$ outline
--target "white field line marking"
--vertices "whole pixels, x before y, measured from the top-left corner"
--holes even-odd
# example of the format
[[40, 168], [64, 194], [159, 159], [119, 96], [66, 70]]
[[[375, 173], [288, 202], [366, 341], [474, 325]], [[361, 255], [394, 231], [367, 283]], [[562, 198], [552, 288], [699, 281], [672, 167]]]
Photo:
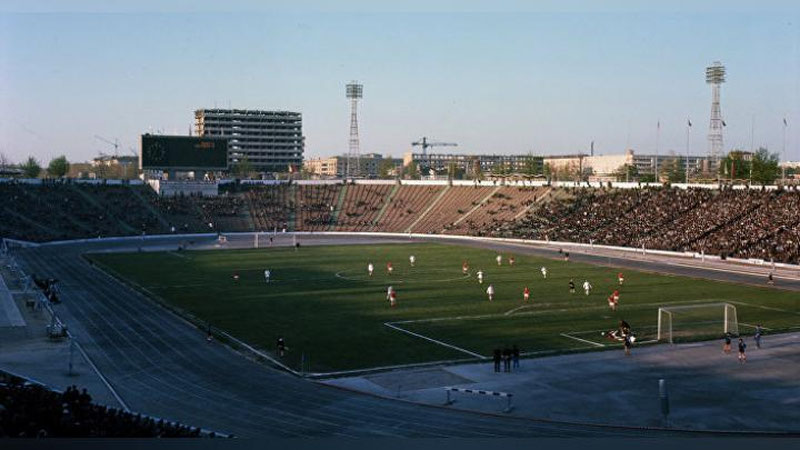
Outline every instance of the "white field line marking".
[[523, 305], [518, 307], [517, 307], [510, 310], [504, 313], [504, 316], [508, 316], [512, 314], [517, 311], [524, 309], [533, 307], [533, 305]]
[[[651, 262], [680, 267], [700, 269], [707, 270], [753, 276], [763, 277], [765, 273], [752, 270], [743, 270], [740, 268], [719, 268], [711, 267], [700, 264], [694, 264], [674, 262], [665, 260], [634, 258], [629, 258], [632, 260], [639, 260], [647, 262]], [[798, 277], [793, 277], [782, 275], [773, 275], [773, 278], [794, 281], [798, 281]], [[621, 256], [614, 256], [611, 256], [621, 258]]]
[[[493, 314], [456, 316], [422, 319], [414, 319], [391, 322], [393, 324], [422, 323], [459, 320], [472, 320], [507, 317], [505, 313], [495, 313]], [[525, 312], [515, 314], [514, 317], [534, 315], [542, 315], [556, 313], [570, 312], [592, 310], [604, 310], [608, 309], [608, 305], [597, 305], [599, 306], [577, 307]], [[640, 309], [656, 306], [665, 306], [664, 302], [648, 303], [629, 305], [624, 308], [629, 310]], [[685, 304], [704, 303], [709, 301], [706, 299], [674, 302], [669, 303], [669, 305]]]
[[[571, 335], [576, 334], [591, 334], [604, 331], [605, 330], [592, 330], [590, 331], [574, 331], [566, 333], [560, 333], [564, 336], [579, 340], [583, 340]], [[651, 340], [643, 341], [636, 340], [636, 344], [644, 344], [657, 343], [658, 341], [656, 338]], [[594, 343], [596, 345], [606, 346], [607, 345]], [[643, 327], [646, 328], [657, 328], [655, 327]], [[622, 341], [617, 341], [620, 342]]]
[[584, 339], [578, 338], [565, 333], [560, 333], [560, 335], [567, 338], [572, 339], [595, 346], [600, 347], [605, 347], [605, 344], [601, 344], [591, 341]]
[[[551, 349], [549, 350], [544, 350], [529, 352], [521, 352], [520, 355], [523, 356], [527, 356], [542, 355], [558, 353], [566, 351], [563, 349]], [[584, 346], [582, 347], [577, 347], [569, 350], [574, 350], [593, 349], [597, 347], [593, 346]]]
[[126, 412], [130, 412], [130, 408], [128, 406], [106, 378], [100, 371], [86, 352], [81, 344], [70, 335], [70, 340], [74, 342], [77, 349], [84, 359], [90, 366], [98, 377], [117, 401], [123, 408]]
[[[758, 326], [742, 322], [739, 322], [739, 325], [741, 325], [752, 328], [756, 328]], [[760, 327], [764, 330], [772, 330], [772, 328], [764, 327]]]
[[[571, 335], [594, 334], [598, 332], [604, 332], [608, 330], [588, 330], [586, 331], [572, 331], [565, 333], [574, 338], [576, 337]], [[646, 326], [637, 328], [637, 330], [656, 330], [658, 326]], [[655, 343], [659, 341], [656, 339], [644, 341], [641, 341], [637, 339], [635, 343], [642, 344], [651, 343]], [[622, 342], [621, 340], [617, 342]]]
[[[467, 273], [459, 276], [445, 279], [427, 280], [403, 279], [403, 275], [398, 274], [396, 277], [397, 283], [412, 282], [446, 282], [463, 280], [469, 278], [471, 274]], [[368, 281], [372, 280], [367, 273], [365, 278], [349, 277], [342, 274], [354, 272], [358, 269], [347, 269], [336, 273], [333, 275], [337, 278], [349, 281]], [[445, 269], [428, 269], [424, 272], [450, 272]], [[384, 280], [388, 282], [393, 280]], [[293, 280], [296, 281], [303, 281], [301, 280]]]
[[325, 382], [324, 378], [328, 377], [355, 374], [360, 374], [367, 375], [371, 373], [397, 369], [416, 368], [421, 368], [466, 362], [475, 362], [475, 358], [463, 358], [461, 359], [441, 360], [418, 363], [414, 363], [386, 366], [380, 366], [361, 369], [356, 369], [340, 371], [305, 373], [306, 377], [313, 378], [322, 378], [321, 382]]
[[728, 301], [728, 303], [736, 304], [737, 305], [753, 307], [757, 308], [782, 312], [798, 315], [800, 315], [800, 312], [792, 311], [779, 308], [765, 306], [752, 304], [743, 302], [735, 301]]
[[410, 331], [394, 325], [394, 324], [387, 322], [383, 325], [402, 332], [437, 344], [462, 352], [481, 359], [488, 359], [487, 357], [453, 345]]
[[173, 256], [185, 259], [189, 260], [192, 259], [184, 255], [171, 251], [167, 252], [167, 253]]

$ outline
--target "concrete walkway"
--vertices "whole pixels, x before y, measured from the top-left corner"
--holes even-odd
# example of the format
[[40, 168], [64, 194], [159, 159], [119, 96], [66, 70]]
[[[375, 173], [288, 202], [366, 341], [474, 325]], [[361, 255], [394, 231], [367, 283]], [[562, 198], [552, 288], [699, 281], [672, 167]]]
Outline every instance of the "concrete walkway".
[[6, 284], [2, 276], [0, 276], [0, 327], [24, 327], [26, 324], [20, 313], [11, 293]]
[[[0, 260], [0, 310], [14, 311], [11, 315], [4, 315], [0, 312], [0, 369], [44, 384], [55, 389], [64, 390], [71, 385], [76, 385], [80, 388], [86, 388], [96, 403], [119, 407], [118, 403], [96, 373], [77, 350], [73, 348], [72, 359], [72, 369], [70, 372], [70, 344], [68, 340], [53, 341], [47, 338], [46, 328], [50, 320], [49, 314], [42, 308], [34, 309], [25, 306], [26, 301], [34, 298], [32, 294], [9, 290], [8, 285], [21, 288], [21, 280], [14, 278], [14, 274], [5, 268], [6, 260]], [[16, 314], [15, 325], [8, 326], [12, 321], [2, 322]]]
[[71, 385], [76, 385], [80, 388], [86, 388], [92, 397], [94, 402], [118, 408], [119, 404], [94, 371], [76, 349], [72, 356], [73, 365], [71, 373], [69, 368], [70, 354], [70, 345], [68, 341], [53, 342], [43, 338], [24, 342], [17, 342], [12, 346], [0, 346], [0, 369], [41, 383], [58, 390], [62, 391]]
[[[655, 427], [663, 426], [658, 395], [658, 379], [667, 379], [671, 409], [668, 426], [696, 430], [800, 431], [800, 333], [764, 336], [762, 349], [756, 349], [752, 339], [748, 339], [748, 363], [738, 364], [735, 347], [731, 354], [722, 354], [720, 341], [635, 348], [631, 357], [625, 357], [622, 350], [522, 360], [520, 368], [511, 373], [495, 373], [491, 362], [433, 368], [401, 370], [357, 377], [328, 380], [327, 384], [428, 404], [443, 405], [446, 399], [445, 386], [504, 392], [514, 394], [512, 416], [603, 424]], [[456, 402], [448, 407], [502, 414], [507, 402], [501, 397], [455, 393]]]

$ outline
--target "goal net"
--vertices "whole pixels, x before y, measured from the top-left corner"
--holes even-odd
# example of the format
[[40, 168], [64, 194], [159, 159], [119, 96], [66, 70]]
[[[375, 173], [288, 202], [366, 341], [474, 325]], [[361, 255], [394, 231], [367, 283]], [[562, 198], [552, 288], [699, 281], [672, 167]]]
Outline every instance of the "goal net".
[[666, 340], [671, 343], [682, 341], [718, 338], [726, 333], [730, 333], [736, 337], [739, 333], [736, 307], [728, 303], [715, 303], [711, 304], [705, 304], [682, 306], [661, 307], [658, 311], [658, 326], [657, 337], [658, 341]]

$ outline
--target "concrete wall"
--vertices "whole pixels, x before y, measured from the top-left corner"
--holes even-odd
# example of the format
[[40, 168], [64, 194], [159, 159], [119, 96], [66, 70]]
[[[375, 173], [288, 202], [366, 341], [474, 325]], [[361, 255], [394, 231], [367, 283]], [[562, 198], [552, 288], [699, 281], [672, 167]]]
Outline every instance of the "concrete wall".
[[148, 184], [152, 187], [155, 192], [163, 196], [175, 196], [180, 194], [187, 195], [218, 196], [219, 191], [219, 187], [217, 182], [187, 181], [174, 182], [159, 180], [148, 180]]

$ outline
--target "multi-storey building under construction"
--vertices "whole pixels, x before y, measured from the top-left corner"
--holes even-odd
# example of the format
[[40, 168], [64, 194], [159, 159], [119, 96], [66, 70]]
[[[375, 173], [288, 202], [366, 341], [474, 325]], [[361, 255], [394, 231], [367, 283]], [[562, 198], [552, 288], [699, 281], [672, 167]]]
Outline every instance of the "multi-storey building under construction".
[[303, 162], [304, 140], [302, 132], [302, 115], [298, 112], [228, 109], [200, 109], [195, 111], [195, 131], [197, 135], [228, 138], [228, 150], [229, 166], [234, 167], [241, 162], [246, 160], [255, 172], [287, 172], [291, 167], [300, 168]]

